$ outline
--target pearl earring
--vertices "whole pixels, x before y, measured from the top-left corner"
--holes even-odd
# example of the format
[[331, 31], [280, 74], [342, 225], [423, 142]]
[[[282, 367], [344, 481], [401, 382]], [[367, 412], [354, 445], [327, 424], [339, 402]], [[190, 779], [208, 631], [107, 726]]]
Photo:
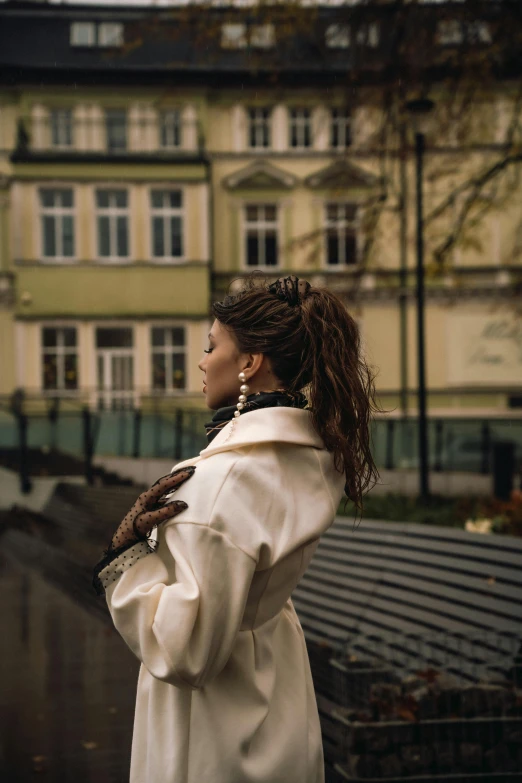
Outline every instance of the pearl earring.
[[237, 377], [241, 384], [240, 389], [240, 393], [237, 405], [236, 406], [237, 410], [234, 413], [234, 415], [231, 420], [228, 434], [223, 442], [226, 443], [229, 439], [234, 429], [236, 419], [240, 417], [242, 408], [244, 410], [247, 399], [247, 394], [249, 390], [249, 386], [245, 383], [246, 379], [245, 373], [242, 370]]
[[240, 412], [245, 406], [247, 399], [247, 394], [249, 390], [249, 387], [246, 383], [246, 378], [245, 374], [242, 370], [238, 376], [238, 378], [241, 384], [240, 389], [240, 393], [237, 405], [237, 409], [234, 413], [234, 417], [237, 418], [240, 416]]

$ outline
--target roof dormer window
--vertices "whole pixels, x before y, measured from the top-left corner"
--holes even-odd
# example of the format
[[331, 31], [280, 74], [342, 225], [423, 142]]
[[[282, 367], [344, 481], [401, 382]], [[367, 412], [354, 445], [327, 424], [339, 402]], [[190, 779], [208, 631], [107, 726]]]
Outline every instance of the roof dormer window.
[[272, 48], [275, 44], [275, 29], [273, 24], [266, 24], [252, 25], [250, 32], [250, 46], [257, 48]]
[[265, 49], [272, 48], [275, 44], [275, 29], [273, 24], [255, 24], [248, 26], [244, 23], [224, 23], [221, 27], [221, 47], [227, 49], [243, 49], [249, 46], [253, 48]]
[[123, 23], [107, 22], [98, 24], [98, 46], [103, 47], [117, 47], [122, 46], [124, 42], [123, 37]]
[[332, 24], [326, 28], [325, 38], [326, 44], [328, 48], [339, 49], [350, 48], [351, 34], [350, 27], [346, 25]]
[[70, 42], [72, 46], [86, 46], [88, 47], [96, 45], [96, 25], [92, 22], [73, 22], [70, 27]]
[[124, 42], [124, 25], [119, 22], [104, 22], [98, 23], [87, 21], [73, 22], [70, 26], [70, 45], [76, 47], [100, 47], [105, 48], [122, 46]]
[[221, 44], [222, 48], [230, 49], [234, 49], [247, 48], [246, 24], [242, 23], [224, 23], [221, 28]]

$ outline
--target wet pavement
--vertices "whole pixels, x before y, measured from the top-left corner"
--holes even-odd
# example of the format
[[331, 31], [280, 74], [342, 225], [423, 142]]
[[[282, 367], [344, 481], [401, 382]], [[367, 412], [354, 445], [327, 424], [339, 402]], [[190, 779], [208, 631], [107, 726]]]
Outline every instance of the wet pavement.
[[128, 780], [135, 695], [139, 664], [102, 613], [90, 611], [69, 598], [65, 589], [52, 584], [34, 569], [6, 555], [0, 550], [0, 599], [1, 611], [0, 662], [0, 780], [4, 783], [23, 783], [40, 780], [55, 783], [124, 783]]
[[[104, 598], [96, 596], [92, 587], [92, 568], [110, 535], [102, 529], [98, 531], [82, 525], [77, 512], [73, 525], [56, 524], [48, 519], [26, 514], [8, 514], [7, 522], [0, 517], [0, 783], [26, 783], [38, 781], [53, 783], [128, 783], [133, 720], [139, 664], [113, 627]], [[339, 777], [326, 769], [326, 783], [338, 783]]]

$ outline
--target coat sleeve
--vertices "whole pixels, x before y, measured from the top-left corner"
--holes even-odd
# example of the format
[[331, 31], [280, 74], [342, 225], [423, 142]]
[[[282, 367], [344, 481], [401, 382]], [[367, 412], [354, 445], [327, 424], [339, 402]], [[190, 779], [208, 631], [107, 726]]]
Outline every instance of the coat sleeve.
[[233, 543], [226, 534], [202, 524], [171, 521], [164, 526], [164, 538], [158, 551], [141, 558], [106, 587], [105, 594], [114, 625], [128, 646], [154, 677], [178, 687], [200, 688], [219, 673], [228, 661], [240, 628], [256, 563], [255, 559]]

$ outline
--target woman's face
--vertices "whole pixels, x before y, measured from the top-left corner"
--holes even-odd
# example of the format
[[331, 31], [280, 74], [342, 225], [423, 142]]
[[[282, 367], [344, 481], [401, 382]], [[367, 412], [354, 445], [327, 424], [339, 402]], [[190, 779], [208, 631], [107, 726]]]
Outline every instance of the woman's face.
[[237, 404], [240, 384], [237, 374], [248, 365], [248, 357], [240, 353], [232, 333], [222, 326], [216, 318], [209, 334], [209, 347], [203, 358], [198, 365], [199, 369], [203, 372], [203, 390], [206, 395], [206, 403], [209, 408], [216, 410], [221, 407]]
[[269, 391], [281, 387], [281, 383], [275, 376], [272, 370], [271, 360], [265, 355], [261, 353], [241, 353], [232, 332], [227, 330], [216, 318], [209, 334], [209, 349], [205, 353], [204, 357], [198, 364], [199, 369], [203, 372], [203, 390], [206, 395], [206, 404], [210, 409], [217, 410], [218, 408], [237, 404], [240, 391], [241, 383], [238, 378], [239, 372], [244, 371], [249, 388], [248, 395], [262, 391]]

